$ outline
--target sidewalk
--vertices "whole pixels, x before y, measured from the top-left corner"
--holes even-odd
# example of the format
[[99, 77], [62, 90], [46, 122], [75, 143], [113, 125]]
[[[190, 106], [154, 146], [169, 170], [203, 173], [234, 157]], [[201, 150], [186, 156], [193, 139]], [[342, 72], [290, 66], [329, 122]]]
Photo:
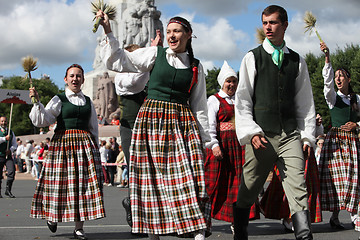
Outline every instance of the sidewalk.
[[[16, 172], [15, 175], [15, 181], [18, 180], [37, 180], [30, 174], [23, 173], [17, 172]], [[6, 177], [6, 172], [3, 172], [4, 180], [6, 180], [7, 176]]]

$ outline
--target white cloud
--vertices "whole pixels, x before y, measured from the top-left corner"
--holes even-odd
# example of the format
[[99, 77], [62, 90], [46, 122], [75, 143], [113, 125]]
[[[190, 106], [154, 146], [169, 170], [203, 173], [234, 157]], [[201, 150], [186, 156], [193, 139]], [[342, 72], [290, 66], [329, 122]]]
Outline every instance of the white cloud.
[[8, 29], [7, 33], [2, 35], [0, 39], [0, 69], [18, 65], [21, 57], [31, 54], [38, 58], [43, 65], [50, 65], [62, 63], [67, 61], [74, 62], [83, 60], [84, 56], [84, 51], [90, 51], [92, 47], [96, 45], [95, 41], [96, 37], [91, 31], [92, 18], [89, 1], [83, 0], [77, 0], [74, 4], [70, 5], [66, 4], [66, 1], [59, 1], [52, 0], [48, 1], [25, 1], [20, 4], [14, 4], [10, 13], [0, 15], [0, 29]]
[[[47, 73], [62, 83], [64, 65], [75, 62], [82, 64], [84, 68], [90, 70], [93, 60], [97, 34], [92, 33], [92, 14], [89, 0], [13, 0], [0, 0], [0, 28], [4, 30], [0, 42], [0, 75], [15, 69], [19, 69], [21, 65], [21, 58], [29, 54], [39, 58], [39, 69], [46, 69]], [[255, 28], [261, 26], [260, 18], [261, 12], [267, 5], [265, 1], [213, 0], [185, 0], [179, 1], [155, 0], [155, 4], [162, 13], [162, 20], [165, 28], [169, 16], [180, 15], [191, 21], [197, 39], [193, 39], [194, 55], [201, 60], [205, 68], [221, 67], [223, 60], [228, 60], [236, 70], [245, 52], [257, 45], [255, 37]], [[309, 35], [304, 33], [304, 26], [302, 18], [306, 10], [311, 10], [318, 20], [316, 25], [319, 32], [332, 51], [352, 43], [359, 44], [360, 34], [358, 28], [360, 21], [358, 17], [358, 11], [360, 7], [360, 0], [320, 0], [316, 1], [310, 0], [297, 1], [275, 0], [274, 3], [285, 7], [291, 17], [286, 35], [286, 39], [288, 46], [303, 55], [309, 52], [320, 55], [319, 42], [315, 34]], [[169, 8], [169, 4], [177, 6], [176, 10]], [[57, 78], [57, 71], [61, 72]]]
[[[194, 11], [198, 12], [204, 15], [215, 16], [236, 15], [247, 10], [247, 6], [252, 0], [227, 0], [223, 1], [215, 0], [182, 0], [180, 1], [176, 1], [176, 4], [185, 9], [190, 9]], [[162, 5], [174, 3], [167, 0], [155, 0], [155, 5]]]
[[193, 45], [196, 50], [196, 55], [201, 59], [208, 61], [216, 61], [231, 60], [235, 58], [238, 58], [241, 51], [239, 47], [240, 44], [245, 41], [248, 41], [247, 34], [242, 32], [241, 30], [236, 30], [231, 26], [227, 20], [223, 18], [219, 18], [214, 24], [200, 23], [193, 23], [195, 35], [198, 37], [193, 40]]
[[[334, 51], [338, 48], [342, 49], [348, 44], [359, 44], [360, 34], [358, 27], [360, 23], [360, 20], [355, 21], [351, 19], [343, 19], [343, 21], [332, 22], [326, 21], [319, 17], [315, 15], [317, 17], [316, 28], [321, 37], [324, 42], [326, 42], [330, 50], [330, 51]], [[305, 33], [303, 32], [305, 31], [303, 19], [304, 13], [298, 12], [291, 20], [287, 31], [286, 36], [287, 45], [292, 48], [303, 56], [307, 53], [311, 52], [317, 55], [321, 54], [319, 44], [320, 42], [313, 29], [310, 35], [309, 32]]]

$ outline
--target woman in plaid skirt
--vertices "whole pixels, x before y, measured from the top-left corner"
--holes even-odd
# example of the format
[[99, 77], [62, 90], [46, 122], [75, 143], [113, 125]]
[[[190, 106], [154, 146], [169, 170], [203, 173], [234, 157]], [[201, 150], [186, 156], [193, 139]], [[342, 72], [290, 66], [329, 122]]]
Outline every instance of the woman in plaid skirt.
[[[359, 134], [358, 127], [360, 103], [359, 95], [354, 93], [350, 85], [350, 73], [344, 68], [339, 69], [334, 73], [330, 60], [329, 50], [323, 41], [320, 45], [321, 50], [325, 53], [325, 65], [322, 72], [324, 80], [324, 92], [325, 98], [330, 110], [331, 120], [332, 127], [326, 136], [320, 156], [319, 165], [319, 171], [321, 191], [321, 201], [322, 209], [328, 211], [332, 212], [330, 223], [331, 227], [337, 229], [345, 229], [339, 220], [338, 215], [340, 210], [346, 210], [350, 212], [352, 221], [355, 226], [355, 231], [360, 231], [360, 222], [358, 218], [360, 193], [359, 164], [360, 144], [358, 134]], [[336, 93], [334, 89], [334, 81], [338, 89]]]
[[37, 101], [34, 105], [29, 115], [33, 124], [38, 127], [45, 127], [57, 122], [55, 133], [51, 141], [46, 159], [40, 175], [32, 202], [30, 217], [45, 219], [50, 230], [56, 232], [58, 222], [75, 222], [75, 229], [73, 234], [76, 239], [87, 239], [83, 229], [84, 220], [93, 220], [105, 217], [102, 188], [103, 180], [102, 169], [98, 145], [98, 131], [97, 116], [91, 99], [82, 93], [80, 88], [84, 81], [84, 71], [80, 65], [74, 64], [67, 69], [64, 80], [67, 86], [64, 93], [54, 96], [45, 107], [40, 103], [38, 94], [34, 88], [30, 88], [30, 97], [35, 97]]
[[[205, 165], [205, 178], [207, 191], [212, 203], [211, 217], [215, 219], [233, 223], [233, 204], [237, 199], [237, 195], [241, 178], [242, 166], [245, 161], [243, 148], [239, 143], [236, 136], [234, 124], [234, 109], [235, 93], [238, 83], [238, 79], [236, 73], [225, 60], [217, 78], [219, 84], [222, 89], [217, 93], [209, 97], [208, 102], [209, 132], [212, 144], [212, 149], [207, 149], [207, 155]], [[255, 219], [259, 218], [259, 213], [254, 205], [251, 210], [250, 219]]]
[[[148, 233], [151, 239], [159, 239], [159, 235], [175, 233], [179, 235], [188, 234], [194, 235], [195, 239], [204, 239], [206, 232], [210, 233], [211, 209], [211, 204], [205, 188], [204, 169], [204, 144], [210, 148], [210, 136], [205, 132], [208, 128], [205, 78], [202, 65], [194, 58], [191, 45], [192, 31], [190, 23], [185, 19], [178, 17], [171, 18], [167, 26], [166, 37], [169, 48], [158, 46], [143, 48], [130, 52], [121, 49], [111, 30], [107, 15], [100, 11], [96, 14], [104, 19], [100, 22], [104, 28], [106, 36], [102, 43], [101, 57], [108, 69], [120, 72], [142, 72], [151, 71], [148, 87], [148, 95], [138, 114], [133, 130], [130, 152], [130, 177], [129, 181], [132, 219], [132, 233]], [[159, 40], [158, 36], [155, 41]]]

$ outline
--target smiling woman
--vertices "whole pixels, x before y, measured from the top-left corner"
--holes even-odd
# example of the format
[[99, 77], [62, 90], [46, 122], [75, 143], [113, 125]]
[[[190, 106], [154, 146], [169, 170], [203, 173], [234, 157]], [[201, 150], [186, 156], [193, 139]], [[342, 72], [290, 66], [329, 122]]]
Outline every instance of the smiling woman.
[[97, 117], [94, 106], [89, 97], [85, 96], [80, 89], [84, 81], [84, 72], [81, 66], [76, 63], [67, 68], [64, 80], [67, 85], [65, 93], [54, 96], [45, 107], [39, 101], [39, 96], [35, 88], [30, 88], [30, 97], [34, 97], [38, 100], [34, 105], [29, 115], [33, 124], [38, 127], [45, 127], [56, 123], [55, 133], [50, 143], [48, 153], [36, 187], [31, 209], [30, 217], [45, 219], [51, 232], [56, 232], [58, 222], [75, 222], [74, 238], [79, 239], [87, 239], [83, 230], [84, 221], [97, 219], [105, 217], [102, 188], [103, 176], [98, 146], [98, 130]]
[[192, 27], [186, 19], [179, 17], [171, 18], [168, 24], [166, 37], [169, 47], [156, 46], [160, 40], [158, 36], [153, 43], [152, 47], [138, 49], [132, 52], [125, 51], [119, 48], [119, 43], [114, 37], [106, 15], [99, 11], [98, 17], [105, 18], [101, 22], [107, 35], [102, 44], [102, 59], [109, 69], [120, 72], [150, 72], [150, 79], [148, 85], [148, 96], [139, 111], [133, 130], [130, 152], [130, 173], [129, 180], [132, 220], [132, 233], [148, 233], [151, 239], [159, 239], [159, 235], [174, 233], [181, 235], [190, 234], [199, 240], [204, 239], [206, 231], [210, 235], [210, 201], [205, 189], [204, 172], [204, 144], [210, 147], [210, 137], [206, 131], [208, 128], [205, 79], [203, 68], [199, 61], [194, 58], [191, 42]]

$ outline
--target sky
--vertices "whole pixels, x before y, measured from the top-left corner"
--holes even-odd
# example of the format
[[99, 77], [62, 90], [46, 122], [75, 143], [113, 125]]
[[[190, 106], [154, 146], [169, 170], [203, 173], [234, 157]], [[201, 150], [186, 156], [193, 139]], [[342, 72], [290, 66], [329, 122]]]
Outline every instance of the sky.
[[[155, 0], [155, 5], [162, 14], [161, 19], [165, 28], [169, 18], [178, 15], [186, 18], [191, 22], [194, 34], [193, 45], [195, 57], [199, 59], [206, 69], [220, 68], [224, 60], [228, 61], [231, 67], [238, 71], [243, 57], [249, 50], [257, 46], [256, 29], [261, 27], [261, 13], [266, 6], [273, 4], [280, 5], [287, 10], [289, 18], [289, 24], [285, 37], [286, 45], [303, 56], [311, 52], [317, 56], [321, 54], [319, 47], [319, 41], [315, 34], [305, 33], [303, 18], [306, 11], [311, 11], [317, 19], [316, 27], [322, 38], [327, 44], [331, 51], [338, 49], [343, 49], [350, 44], [359, 44], [360, 36], [359, 0], [301, 0], [278, 0], [268, 1], [246, 0], [183, 0], [179, 1], [167, 0]], [[74, 62], [83, 66], [86, 73], [92, 71], [92, 65], [95, 53], [96, 39], [101, 33], [101, 28], [96, 34], [92, 33], [93, 17], [91, 10], [90, 0], [0, 0], [0, 28], [2, 32], [0, 40], [0, 76], [6, 77], [17, 76], [25, 76], [20, 60], [27, 55], [31, 55], [38, 59], [38, 69], [32, 73], [33, 78], [39, 78], [44, 74], [49, 75], [51, 79], [59, 88], [63, 89], [65, 69]]]

